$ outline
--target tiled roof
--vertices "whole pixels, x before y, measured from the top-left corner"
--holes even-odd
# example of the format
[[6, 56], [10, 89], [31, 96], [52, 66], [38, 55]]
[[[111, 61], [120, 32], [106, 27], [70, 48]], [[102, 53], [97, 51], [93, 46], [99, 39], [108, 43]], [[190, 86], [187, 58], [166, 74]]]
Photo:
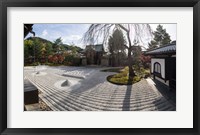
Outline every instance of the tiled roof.
[[93, 48], [96, 52], [100, 52], [104, 51], [103, 44], [98, 44], [94, 45], [87, 45], [85, 49], [86, 50], [90, 48]]
[[144, 54], [152, 55], [159, 54], [167, 54], [176, 53], [176, 44], [169, 44], [155, 49], [153, 50], [148, 51]]
[[104, 50], [103, 48], [103, 44], [98, 44], [96, 45], [95, 46], [95, 51], [100, 52]]

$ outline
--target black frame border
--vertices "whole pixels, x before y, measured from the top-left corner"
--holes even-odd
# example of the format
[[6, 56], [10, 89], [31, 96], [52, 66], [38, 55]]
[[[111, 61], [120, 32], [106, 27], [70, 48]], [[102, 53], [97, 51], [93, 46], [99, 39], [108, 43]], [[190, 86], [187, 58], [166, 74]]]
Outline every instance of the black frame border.
[[[154, 135], [158, 134], [169, 135], [173, 135], [177, 134], [184, 135], [196, 135], [200, 134], [200, 116], [200, 99], [197, 98], [200, 97], [199, 87], [200, 89], [200, 84], [198, 82], [200, 75], [199, 69], [200, 67], [200, 51], [199, 43], [200, 41], [199, 36], [200, 38], [200, 0], [94, 0], [34, 0], [0, 0], [0, 66], [0, 127], [0, 132], [2, 135], [13, 134], [11, 135], [32, 134], [73, 134], [75, 135], [82, 134], [136, 134], [145, 135], [150, 134]], [[104, 129], [98, 128], [89, 129], [89, 128], [84, 129], [82, 128], [76, 129], [50, 128], [27, 128], [7, 128], [7, 7], [193, 7], [193, 128], [152, 128], [154, 129], [146, 128], [140, 128], [124, 129], [120, 128], [112, 129], [108, 128]]]

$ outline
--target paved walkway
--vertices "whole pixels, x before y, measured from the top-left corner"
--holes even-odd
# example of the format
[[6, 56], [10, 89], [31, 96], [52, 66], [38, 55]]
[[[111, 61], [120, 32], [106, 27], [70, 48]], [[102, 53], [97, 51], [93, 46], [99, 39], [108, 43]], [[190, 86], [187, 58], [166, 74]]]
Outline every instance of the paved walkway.
[[[35, 74], [35, 69], [31, 67], [25, 67], [24, 73], [25, 77], [31, 81], [42, 93], [40, 96], [43, 101], [54, 111], [123, 111], [153, 111], [157, 110], [162, 111], [172, 111], [176, 110], [176, 106], [172, 103], [167, 100], [157, 89], [151, 82], [151, 79], [145, 80], [145, 79], [135, 84], [126, 86], [124, 85], [117, 85], [107, 82], [106, 77], [115, 73], [109, 72], [103, 72], [99, 71], [103, 68], [75, 67], [48, 67], [42, 70], [40, 74]], [[66, 80], [68, 80], [69, 85], [62, 85], [66, 83]]]

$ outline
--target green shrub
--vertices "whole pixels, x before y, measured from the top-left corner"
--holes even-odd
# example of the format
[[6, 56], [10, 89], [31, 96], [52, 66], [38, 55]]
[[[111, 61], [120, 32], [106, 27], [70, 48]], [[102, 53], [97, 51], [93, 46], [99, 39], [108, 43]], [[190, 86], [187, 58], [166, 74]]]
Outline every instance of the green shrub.
[[64, 61], [64, 65], [71, 66], [80, 66], [81, 64], [81, 58], [70, 54], [71, 55], [68, 55], [66, 56]]
[[132, 81], [132, 82], [129, 81], [129, 77], [127, 76], [123, 76], [119, 77], [118, 74], [116, 78], [116, 75], [110, 75], [112, 76], [108, 76], [107, 79], [108, 81], [115, 84], [124, 85], [130, 85], [140, 81], [142, 79], [138, 76], [135, 76]]
[[108, 76], [107, 79], [108, 81], [115, 84], [124, 85], [130, 85], [134, 83], [138, 82], [142, 79], [141, 78], [140, 76], [134, 76], [131, 80], [131, 82], [128, 75], [129, 71], [128, 67], [125, 67], [125, 68], [120, 71], [122, 72], [112, 75]]
[[140, 81], [141, 79], [141, 77], [137, 76], [136, 75], [133, 79], [134, 84], [135, 83]]
[[132, 80], [131, 83], [128, 75], [129, 71], [129, 69], [127, 65], [125, 68], [116, 70], [116, 67], [115, 69], [111, 69], [101, 70], [106, 72], [108, 72], [106, 71], [110, 72], [114, 70], [118, 71], [117, 72], [117, 74], [111, 75], [107, 77], [107, 80], [112, 83], [122, 85], [127, 85], [139, 82], [142, 78], [146, 78], [150, 76], [150, 70], [148, 69], [146, 69], [142, 67], [140, 67], [136, 65], [133, 66], [135, 72], [136, 76], [135, 76], [130, 80]]
[[145, 70], [144, 75], [145, 73], [145, 78], [150, 77], [151, 73], [150, 75], [150, 70]]
[[32, 66], [36, 66], [41, 65], [40, 62], [35, 62], [30, 65]]
[[129, 71], [129, 67], [127, 66], [122, 70], [127, 71]]

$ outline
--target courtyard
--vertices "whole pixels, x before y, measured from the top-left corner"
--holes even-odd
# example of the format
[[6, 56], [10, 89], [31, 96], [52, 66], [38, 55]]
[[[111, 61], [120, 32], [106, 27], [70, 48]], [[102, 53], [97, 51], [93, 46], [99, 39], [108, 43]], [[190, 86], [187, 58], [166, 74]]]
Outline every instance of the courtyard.
[[176, 101], [171, 97], [175, 97], [175, 95], [168, 95], [172, 93], [162, 83], [156, 82], [150, 78], [143, 79], [140, 81], [131, 85], [119, 85], [113, 84], [107, 81], [106, 77], [115, 73], [111, 72], [101, 72], [107, 67], [91, 66], [82, 66], [78, 67], [74, 66], [28, 66], [24, 68], [24, 79], [29, 80], [32, 84], [38, 88], [39, 92], [39, 98], [49, 107], [54, 111], [176, 111]]

